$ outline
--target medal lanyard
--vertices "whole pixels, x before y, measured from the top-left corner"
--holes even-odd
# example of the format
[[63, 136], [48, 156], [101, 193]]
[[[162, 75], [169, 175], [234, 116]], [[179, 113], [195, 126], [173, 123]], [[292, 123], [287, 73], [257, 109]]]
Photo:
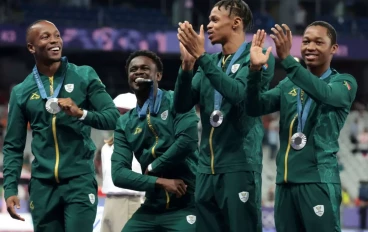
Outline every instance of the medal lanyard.
[[[308, 99], [305, 104], [304, 109], [303, 107], [301, 98], [303, 97], [301, 92], [302, 92], [300, 88], [298, 90], [297, 102], [297, 106], [298, 120], [297, 132], [303, 132], [305, 126], [306, 120], [307, 120], [311, 105], [313, 101], [312, 98], [308, 98]], [[323, 80], [330, 76], [332, 72], [330, 68], [319, 78], [322, 80]]]
[[[245, 41], [238, 49], [231, 60], [226, 70], [226, 74], [229, 75], [231, 70], [231, 67], [244, 51], [246, 47], [247, 43]], [[215, 88], [214, 91], [214, 110], [220, 110], [221, 105], [222, 101], [222, 96]], [[218, 68], [219, 66], [222, 70], [221, 65], [221, 58], [220, 61], [218, 63]], [[227, 59], [226, 60], [224, 63], [226, 63]], [[228, 59], [230, 57], [229, 55]]]
[[63, 72], [61, 76], [62, 76], [62, 78], [57, 87], [51, 96], [47, 96], [45, 89], [45, 88], [42, 82], [36, 65], [34, 66], [33, 71], [33, 76], [35, 80], [39, 90], [42, 99], [46, 99], [55, 98], [57, 97], [61, 89], [61, 85], [62, 86], [67, 72], [68, 62], [66, 57], [62, 57], [61, 60], [62, 64], [61, 62]]
[[141, 108], [137, 105], [136, 109], [138, 114], [138, 117], [141, 118], [145, 118], [148, 112], [156, 115], [158, 112], [160, 107], [162, 96], [162, 90], [161, 90], [158, 88], [157, 90], [156, 99], [154, 99], [154, 88], [153, 81], [150, 85], [150, 90], [149, 97]]

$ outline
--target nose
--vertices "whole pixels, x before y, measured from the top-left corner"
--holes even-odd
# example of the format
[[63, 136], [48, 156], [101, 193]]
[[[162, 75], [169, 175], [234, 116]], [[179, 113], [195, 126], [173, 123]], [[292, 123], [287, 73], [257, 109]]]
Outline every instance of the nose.
[[212, 22], [210, 21], [207, 26], [207, 30], [211, 29], [212, 27]]
[[315, 50], [315, 43], [311, 42], [307, 45], [307, 50]]
[[60, 37], [54, 35], [52, 36], [51, 37], [51, 43], [53, 43], [53, 44], [58, 42], [60, 38]]

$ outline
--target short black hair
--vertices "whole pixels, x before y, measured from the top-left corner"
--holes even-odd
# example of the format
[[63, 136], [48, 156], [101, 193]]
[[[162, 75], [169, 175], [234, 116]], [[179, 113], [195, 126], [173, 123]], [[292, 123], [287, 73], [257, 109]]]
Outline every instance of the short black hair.
[[139, 50], [130, 54], [127, 60], [126, 59], [126, 64], [125, 69], [126, 67], [126, 71], [128, 74], [128, 70], [130, 62], [135, 58], [139, 56], [144, 56], [149, 58], [153, 60], [155, 64], [158, 71], [158, 72], [162, 73], [163, 71], [163, 64], [159, 56], [155, 53], [151, 51], [147, 50]]
[[38, 20], [37, 20], [32, 23], [27, 27], [26, 32], [26, 41], [28, 44], [29, 40], [29, 33], [32, 27], [37, 24], [41, 22], [47, 21], [49, 20], [44, 19], [40, 19]]
[[327, 34], [328, 36], [331, 40], [331, 45], [333, 45], [337, 44], [337, 33], [334, 27], [330, 24], [324, 21], [315, 21], [308, 25], [306, 29], [309, 27], [314, 26], [319, 26], [323, 27], [327, 29]]
[[214, 7], [218, 7], [219, 11], [221, 7], [224, 7], [226, 11], [227, 10], [229, 9], [229, 16], [232, 15], [239, 17], [242, 19], [244, 26], [244, 31], [249, 30], [251, 30], [253, 25], [253, 15], [247, 3], [246, 3], [242, 0], [221, 0], [215, 4]]

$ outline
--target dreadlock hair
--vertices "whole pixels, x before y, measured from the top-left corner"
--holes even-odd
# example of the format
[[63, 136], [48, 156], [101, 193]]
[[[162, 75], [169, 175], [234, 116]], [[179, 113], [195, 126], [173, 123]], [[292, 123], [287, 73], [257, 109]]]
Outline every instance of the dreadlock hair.
[[37, 24], [41, 22], [45, 22], [44, 21], [48, 22], [50, 21], [43, 19], [39, 19], [41, 20], [37, 20], [32, 23], [27, 27], [26, 32], [26, 41], [28, 44], [29, 40], [29, 34], [31, 30], [32, 27]]
[[324, 21], [315, 21], [308, 25], [306, 29], [309, 27], [314, 26], [319, 26], [323, 27], [327, 29], [327, 34], [331, 41], [331, 45], [333, 45], [337, 44], [337, 33], [334, 27], [330, 24]]
[[242, 0], [221, 0], [215, 4], [214, 7], [218, 7], [219, 11], [221, 7], [224, 7], [226, 11], [227, 10], [229, 9], [229, 16], [233, 15], [241, 18], [243, 22], [244, 26], [244, 31], [249, 30], [251, 30], [253, 25], [253, 15], [247, 3], [246, 3]]
[[125, 68], [127, 73], [128, 73], [128, 70], [130, 62], [135, 58], [139, 56], [144, 56], [149, 58], [153, 60], [155, 64], [158, 71], [158, 72], [162, 73], [163, 71], [163, 64], [161, 60], [157, 55], [157, 54], [151, 51], [147, 50], [138, 50], [138, 51], [131, 53], [128, 58], [126, 62], [126, 64]]

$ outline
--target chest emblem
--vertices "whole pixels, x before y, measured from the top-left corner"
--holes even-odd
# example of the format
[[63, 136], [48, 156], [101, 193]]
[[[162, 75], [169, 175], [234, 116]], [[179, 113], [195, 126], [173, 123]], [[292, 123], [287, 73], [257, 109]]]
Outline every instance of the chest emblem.
[[66, 84], [64, 87], [67, 92], [70, 93], [74, 90], [74, 84]]
[[161, 115], [161, 119], [163, 120], [166, 120], [168, 116], [168, 110], [164, 111]]

